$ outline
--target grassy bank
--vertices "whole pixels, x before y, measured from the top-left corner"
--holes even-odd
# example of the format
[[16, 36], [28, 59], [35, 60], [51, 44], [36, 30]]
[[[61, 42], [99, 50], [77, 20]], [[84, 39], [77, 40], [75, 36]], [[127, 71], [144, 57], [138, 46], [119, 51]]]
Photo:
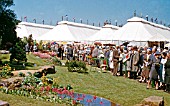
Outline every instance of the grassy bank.
[[[0, 59], [1, 59], [3, 64], [9, 64], [13, 69], [15, 67], [16, 70], [21, 70], [25, 69], [30, 70], [28, 69], [32, 70], [41, 68], [40, 67], [40, 66], [49, 65], [52, 63], [50, 61], [46, 59], [42, 59], [38, 57], [37, 57], [30, 53], [31, 54], [27, 54], [27, 58], [28, 60], [25, 64], [26, 67], [23, 67], [23, 63], [21, 61], [19, 64], [16, 62], [12, 62], [11, 64], [10, 59], [10, 54], [0, 54]], [[33, 65], [36, 64], [36, 66]]]
[[76, 92], [80, 92], [82, 93], [95, 95], [106, 98], [116, 103], [120, 104], [124, 106], [132, 106], [141, 102], [144, 98], [155, 95], [156, 96], [163, 96], [165, 100], [165, 105], [168, 106], [169, 103], [170, 105], [170, 94], [164, 92], [159, 90], [150, 89], [146, 89], [146, 84], [141, 84], [134, 80], [129, 79], [122, 77], [111, 76], [111, 74], [109, 73], [89, 72], [89, 74], [85, 74], [73, 73], [67, 71], [66, 67], [56, 67], [58, 71], [56, 74], [50, 75], [48, 76], [59, 78], [59, 82], [66, 85], [69, 84], [71, 84]]
[[[113, 76], [109, 73], [101, 73], [94, 70], [88, 72], [90, 73], [86, 74], [82, 74], [74, 72], [68, 72], [66, 67], [64, 67], [56, 66], [57, 73], [55, 74], [48, 75], [48, 76], [57, 78], [59, 83], [64, 85], [71, 84], [75, 92], [76, 92], [95, 95], [97, 96], [106, 98], [110, 100], [115, 103], [121, 104], [123, 106], [132, 106], [139, 103], [145, 98], [151, 96], [159, 96], [164, 97], [165, 101], [165, 106], [168, 106], [170, 103], [170, 94], [164, 92], [159, 90], [150, 89], [146, 89], [146, 84], [143, 84], [139, 83], [135, 80], [128, 79], [123, 77], [119, 77]], [[40, 101], [32, 99], [25, 97], [20, 97], [20, 96], [4, 94], [0, 92], [0, 100], [8, 101], [12, 106], [42, 106], [40, 105], [49, 106], [53, 106], [55, 105], [60, 106], [60, 104], [55, 104], [43, 101]], [[36, 57], [31, 54], [29, 54], [28, 56], [27, 54], [28, 62], [32, 63], [36, 63], [39, 66], [47, 65], [51, 63], [46, 60], [44, 60]]]
[[[54, 103], [43, 101], [33, 99], [21, 96], [13, 95], [5, 94], [1, 92], [0, 93], [1, 97], [0, 95], [0, 100], [7, 101], [10, 105], [11, 106], [56, 106], [56, 104]], [[57, 106], [66, 106], [64, 104], [60, 105], [62, 104], [57, 104]]]

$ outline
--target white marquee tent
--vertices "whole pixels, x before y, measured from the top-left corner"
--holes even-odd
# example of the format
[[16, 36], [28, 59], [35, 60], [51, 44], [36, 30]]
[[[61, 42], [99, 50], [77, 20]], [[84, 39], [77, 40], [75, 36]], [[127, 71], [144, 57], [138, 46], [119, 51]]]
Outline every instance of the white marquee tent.
[[46, 40], [61, 41], [82, 41], [86, 39], [99, 31], [101, 29], [98, 27], [93, 26], [77, 23], [65, 21], [60, 21], [62, 22], [59, 22], [57, 26], [47, 33], [42, 36], [36, 39], [39, 40]]
[[92, 36], [86, 39], [89, 41], [109, 41], [110, 40], [110, 36], [113, 36], [115, 31], [119, 29], [119, 27], [107, 24], [104, 26], [103, 26], [101, 30]]
[[124, 25], [124, 26], [114, 33], [114, 34], [115, 35], [110, 37], [111, 40], [128, 41], [141, 42], [145, 42], [145, 43], [149, 41], [170, 41], [170, 28], [168, 28], [162, 25], [160, 25], [150, 22], [138, 17], [134, 17], [132, 18], [127, 20], [128, 23]]
[[40, 36], [41, 36], [54, 28], [54, 26], [46, 25], [39, 24], [26, 22], [22, 22], [18, 24], [16, 29], [17, 35], [17, 36], [21, 38], [26, 37], [28, 37], [31, 33], [33, 37], [33, 39], [35, 39]]

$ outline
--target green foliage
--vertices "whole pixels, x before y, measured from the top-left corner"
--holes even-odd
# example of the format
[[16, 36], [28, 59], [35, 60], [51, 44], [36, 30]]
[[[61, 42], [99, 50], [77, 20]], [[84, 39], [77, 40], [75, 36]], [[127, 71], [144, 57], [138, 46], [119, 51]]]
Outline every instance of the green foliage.
[[7, 64], [1, 68], [3, 69], [1, 70], [0, 71], [0, 77], [4, 77], [5, 78], [9, 76], [13, 76], [13, 74], [11, 72], [11, 67]]
[[21, 72], [19, 72], [19, 77], [25, 77], [25, 74]]
[[53, 64], [61, 66], [62, 64], [61, 59], [60, 61], [57, 57], [53, 57], [52, 60]]
[[12, 62], [13, 61], [17, 61], [19, 63], [21, 61], [25, 61], [26, 63], [27, 59], [26, 57], [25, 46], [24, 44], [20, 39], [12, 49], [11, 52], [10, 61]]
[[[8, 8], [14, 5], [13, 0], [0, 0], [0, 21], [1, 19], [0, 24], [0, 38], [2, 38], [2, 43], [1, 41], [2, 46], [0, 46], [1, 47], [0, 49], [5, 48], [3, 49], [8, 49], [13, 45], [11, 44], [15, 44], [17, 38], [15, 30], [16, 24], [19, 22], [16, 20], [16, 16], [14, 12], [15, 11], [13, 11]], [[11, 45], [8, 45], [9, 44]]]
[[37, 86], [37, 85], [41, 80], [40, 79], [36, 77], [31, 74], [25, 77], [24, 78], [23, 82], [22, 83], [23, 85], [36, 86]]
[[8, 55], [2, 54], [0, 54], [0, 60], [3, 60], [8, 59]]
[[41, 78], [43, 76], [43, 72], [35, 72], [33, 75], [38, 78]]
[[71, 61], [67, 63], [68, 71], [71, 72], [85, 73], [87, 73], [88, 68], [87, 70], [85, 62], [81, 61]]

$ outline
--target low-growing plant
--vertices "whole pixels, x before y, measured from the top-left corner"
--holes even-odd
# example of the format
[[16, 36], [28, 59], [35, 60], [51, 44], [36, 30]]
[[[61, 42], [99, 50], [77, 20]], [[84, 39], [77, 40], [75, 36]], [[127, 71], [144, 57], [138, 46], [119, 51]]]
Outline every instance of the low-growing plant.
[[38, 78], [41, 78], [43, 76], [43, 72], [35, 72], [33, 75]]
[[[78, 101], [72, 102], [74, 99], [74, 93], [72, 90], [71, 92], [72, 86], [68, 84], [66, 87], [62, 86], [63, 85], [54, 84], [52, 78], [49, 78], [44, 75], [43, 76], [41, 79], [39, 78], [34, 77], [31, 73], [27, 73], [30, 74], [24, 78], [24, 80], [19, 79], [14, 81], [12, 82], [14, 83], [5, 84], [2, 86], [0, 86], [0, 91], [4, 93], [9, 94], [15, 95], [24, 96], [35, 99], [48, 101], [58, 103], [64, 104], [72, 106], [78, 106], [76, 105], [81, 103]], [[42, 82], [45, 84], [40, 84]]]
[[79, 61], [71, 61], [67, 63], [68, 71], [71, 72], [85, 73], [87, 73], [87, 69], [88, 70], [86, 66], [85, 62]]
[[62, 64], [62, 63], [57, 57], [53, 57], [52, 60], [53, 64], [61, 66]]
[[36, 86], [38, 86], [36, 85], [42, 81], [38, 78], [32, 75], [27, 75], [29, 76], [24, 77], [24, 79], [22, 83], [23, 85]]
[[12, 70], [10, 66], [8, 64], [4, 64], [6, 65], [2, 67], [2, 70], [0, 70], [0, 77], [4, 77], [5, 78], [9, 76], [13, 76], [13, 73], [10, 71]]
[[25, 77], [25, 74], [21, 72], [19, 72], [19, 77]]

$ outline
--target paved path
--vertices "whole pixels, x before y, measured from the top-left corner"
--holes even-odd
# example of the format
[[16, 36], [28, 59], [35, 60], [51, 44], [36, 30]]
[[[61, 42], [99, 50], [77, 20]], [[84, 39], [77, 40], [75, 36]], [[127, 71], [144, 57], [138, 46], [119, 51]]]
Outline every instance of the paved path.
[[15, 75], [13, 76], [18, 76], [20, 72], [24, 73], [27, 77], [28, 73], [29, 72], [33, 74], [36, 72], [40, 72], [45, 69], [53, 67], [51, 66], [41, 66], [41, 68], [36, 70], [19, 70], [13, 71], [11, 72]]

